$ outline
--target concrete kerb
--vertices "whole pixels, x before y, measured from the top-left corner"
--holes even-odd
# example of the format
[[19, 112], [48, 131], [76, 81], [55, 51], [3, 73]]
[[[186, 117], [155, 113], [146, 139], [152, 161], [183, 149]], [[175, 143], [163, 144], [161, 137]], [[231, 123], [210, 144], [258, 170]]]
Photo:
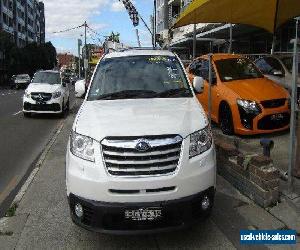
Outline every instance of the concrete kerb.
[[[59, 125], [54, 133], [53, 137], [50, 139], [43, 151], [38, 159], [36, 164], [35, 165], [33, 170], [23, 185], [20, 190], [15, 197], [11, 205], [18, 205], [22, 199], [24, 195], [28, 189], [35, 177], [39, 171], [42, 165], [46, 158], [46, 157], [57, 138], [58, 136], [61, 132], [63, 128], [65, 123], [65, 118]], [[1, 221], [6, 219], [6, 217], [2, 218], [0, 218], [0, 223], [1, 225]]]

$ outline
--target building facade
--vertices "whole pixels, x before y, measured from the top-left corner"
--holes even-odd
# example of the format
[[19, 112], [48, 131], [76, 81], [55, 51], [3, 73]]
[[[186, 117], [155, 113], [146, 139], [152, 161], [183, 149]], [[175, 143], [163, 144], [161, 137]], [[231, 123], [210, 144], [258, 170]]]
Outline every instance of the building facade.
[[45, 42], [45, 21], [44, 4], [36, 0], [0, 0], [0, 30], [6, 32], [11, 35], [12, 40], [20, 47], [23, 47], [29, 43], [35, 42], [40, 44]]

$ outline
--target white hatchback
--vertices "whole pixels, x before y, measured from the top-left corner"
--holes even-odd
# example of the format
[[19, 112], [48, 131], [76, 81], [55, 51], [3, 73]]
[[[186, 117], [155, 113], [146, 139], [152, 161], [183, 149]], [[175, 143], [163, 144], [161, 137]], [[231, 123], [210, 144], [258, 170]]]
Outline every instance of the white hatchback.
[[71, 104], [73, 104], [74, 100], [75, 93], [73, 84], [63, 81], [59, 72], [57, 71], [38, 71], [34, 76], [31, 82], [25, 91], [23, 99], [23, 110], [24, 116], [28, 117], [33, 113], [48, 113], [59, 114], [64, 115], [65, 112], [69, 110]]

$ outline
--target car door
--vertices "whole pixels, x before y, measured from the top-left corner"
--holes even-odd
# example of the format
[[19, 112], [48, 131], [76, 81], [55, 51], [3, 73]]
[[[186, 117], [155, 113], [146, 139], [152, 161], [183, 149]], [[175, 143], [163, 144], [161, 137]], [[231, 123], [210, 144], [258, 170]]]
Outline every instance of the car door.
[[[190, 79], [192, 83], [194, 76], [199, 76], [203, 78], [204, 80], [204, 89], [203, 93], [199, 94], [197, 94], [197, 97], [199, 101], [202, 105], [205, 111], [208, 112], [209, 102], [209, 81], [208, 83], [209, 77], [209, 63], [207, 59], [202, 59], [202, 58], [195, 61], [194, 60], [194, 64], [191, 64], [190, 71]], [[211, 91], [212, 95], [212, 119], [216, 121], [217, 118], [218, 106], [216, 99], [218, 96], [216, 80], [216, 76], [214, 68], [212, 68], [213, 72], [213, 82]]]

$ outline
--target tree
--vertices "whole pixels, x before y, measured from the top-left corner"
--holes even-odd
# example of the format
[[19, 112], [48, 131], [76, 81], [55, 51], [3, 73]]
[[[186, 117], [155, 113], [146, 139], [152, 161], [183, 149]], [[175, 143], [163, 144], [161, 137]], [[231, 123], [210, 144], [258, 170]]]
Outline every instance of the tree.
[[109, 36], [107, 40], [110, 41], [118, 43], [120, 43], [120, 33], [116, 33], [116, 35], [113, 31], [110, 36]]

